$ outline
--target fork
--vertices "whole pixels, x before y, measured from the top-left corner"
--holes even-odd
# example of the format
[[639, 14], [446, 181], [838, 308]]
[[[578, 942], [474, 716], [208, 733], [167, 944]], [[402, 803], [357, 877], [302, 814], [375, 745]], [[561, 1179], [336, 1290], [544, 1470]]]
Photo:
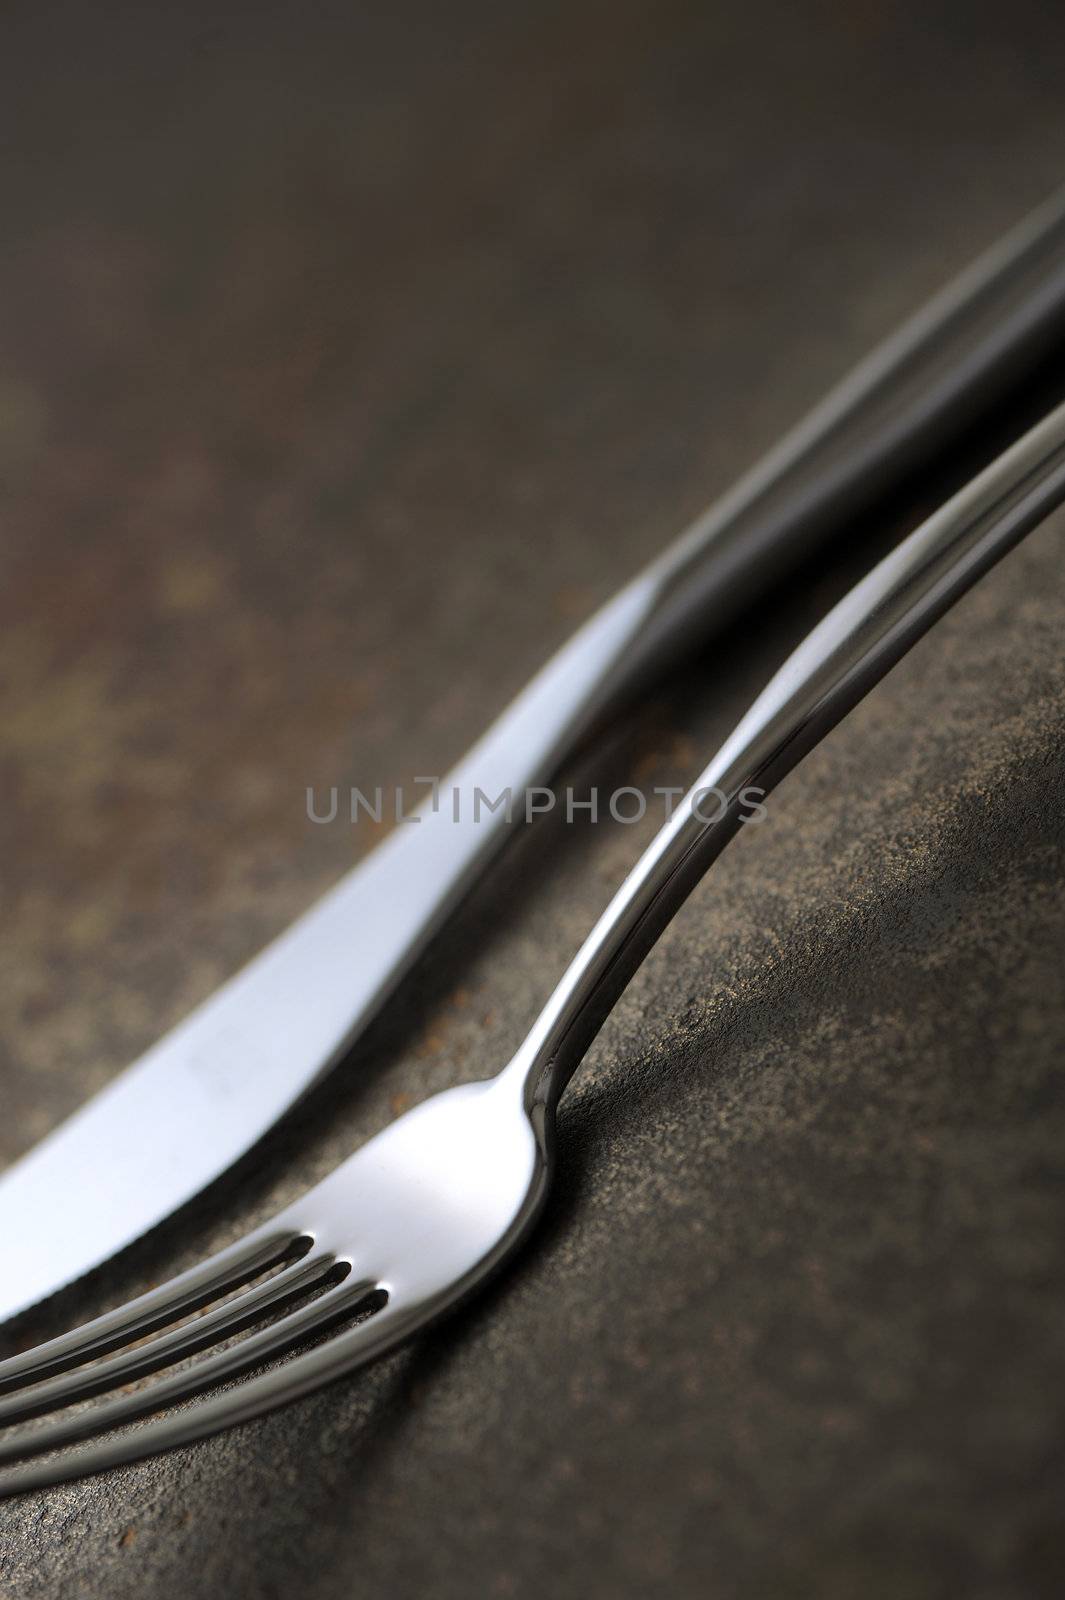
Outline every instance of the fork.
[[[1065, 498], [1065, 410], [1062, 404], [921, 525], [838, 603], [784, 663], [633, 869], [579, 950], [517, 1053], [495, 1078], [442, 1091], [396, 1120], [295, 1203], [211, 1259], [81, 1328], [0, 1363], [0, 1425], [19, 1423], [133, 1383], [246, 1331], [248, 1336], [148, 1385], [0, 1441], [0, 1465], [48, 1454], [186, 1401], [221, 1382], [251, 1376], [223, 1392], [111, 1438], [0, 1474], [0, 1493], [12, 1494], [101, 1470], [197, 1440], [287, 1403], [389, 1351], [469, 1295], [519, 1247], [542, 1211], [555, 1160], [555, 1112], [562, 1093], [617, 999], [668, 923], [744, 820], [752, 792], [763, 799], [976, 580]], [[272, 1370], [252, 1372], [310, 1338], [332, 1335]]]

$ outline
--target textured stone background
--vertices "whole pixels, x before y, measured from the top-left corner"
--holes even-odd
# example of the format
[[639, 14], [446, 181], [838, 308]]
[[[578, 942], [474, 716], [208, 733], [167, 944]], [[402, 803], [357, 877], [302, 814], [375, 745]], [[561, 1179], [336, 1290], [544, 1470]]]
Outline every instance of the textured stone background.
[[[372, 841], [364, 831], [307, 824], [306, 785], [391, 783], [447, 766], [586, 612], [645, 560], [883, 332], [1065, 175], [1064, 16], [1055, 4], [653, 5], [146, 8], [104, 4], [8, 8], [3, 19], [0, 296], [2, 928], [0, 1159], [14, 1157], [306, 906]], [[1058, 517], [973, 593], [781, 790], [769, 824], [739, 840], [671, 929], [603, 1033], [564, 1107], [562, 1180], [545, 1227], [514, 1271], [468, 1312], [377, 1369], [280, 1415], [172, 1457], [0, 1507], [0, 1594], [13, 1597], [653, 1596], [1038, 1597], [1062, 1592], [1065, 931], [1065, 602]], [[502, 1062], [651, 825], [640, 828], [539, 826], [522, 837], [344, 1067], [208, 1198], [17, 1331], [23, 1339], [87, 1314], [228, 1238], [312, 1180], [411, 1098]], [[689, 780], [776, 660], [890, 528], [869, 527], [672, 680], [571, 777]]]

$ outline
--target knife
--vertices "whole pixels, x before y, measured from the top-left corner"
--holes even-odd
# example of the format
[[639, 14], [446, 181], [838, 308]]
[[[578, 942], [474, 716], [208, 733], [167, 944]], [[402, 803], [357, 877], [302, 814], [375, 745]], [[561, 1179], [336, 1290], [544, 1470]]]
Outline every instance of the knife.
[[[466, 805], [458, 815], [440, 798], [427, 800], [312, 908], [112, 1082], [0, 1176], [0, 1235], [4, 1240], [0, 1320], [13, 1316], [83, 1275], [168, 1216], [227, 1169], [342, 1057], [506, 836], [506, 811]], [[588, 733], [698, 637], [729, 622], [754, 594], [799, 564], [906, 475], [931, 460], [1036, 368], [1050, 344], [1065, 337], [1065, 195], [1062, 190], [996, 245], [872, 353], [687, 532], [595, 614], [541, 670], [441, 784], [442, 795], [521, 795], [546, 781]]]

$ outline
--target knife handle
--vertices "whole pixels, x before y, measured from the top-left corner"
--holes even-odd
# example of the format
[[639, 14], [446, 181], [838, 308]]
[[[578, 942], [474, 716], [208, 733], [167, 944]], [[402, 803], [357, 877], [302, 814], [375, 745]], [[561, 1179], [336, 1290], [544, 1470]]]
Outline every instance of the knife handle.
[[943, 454], [1040, 365], [1050, 347], [1065, 340], [1065, 192], [1059, 191], [977, 260], [850, 372], [792, 431], [680, 537], [636, 581], [655, 592], [640, 634], [600, 687], [598, 710], [624, 695], [712, 625], [723, 625], [773, 582], [794, 570], [885, 494]]

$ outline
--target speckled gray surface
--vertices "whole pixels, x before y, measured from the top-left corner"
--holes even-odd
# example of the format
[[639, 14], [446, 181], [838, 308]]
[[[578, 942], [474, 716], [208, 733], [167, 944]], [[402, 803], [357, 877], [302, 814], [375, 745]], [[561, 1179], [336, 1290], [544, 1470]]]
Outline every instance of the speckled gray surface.
[[[0, 1158], [12, 1157], [140, 1050], [339, 875], [369, 837], [305, 819], [307, 784], [397, 782], [455, 758], [580, 616], [646, 558], [904, 311], [1062, 178], [1061, 13], [1021, 0], [1015, 5], [487, 8], [275, 11], [24, 8], [4, 50], [0, 618], [3, 899]], [[280, 1415], [172, 1457], [0, 1507], [0, 1595], [14, 1597], [526, 1596], [1043, 1597], [1062, 1589], [1065, 934], [1065, 521], [1057, 517], [973, 593], [781, 790], [768, 823], [739, 840], [671, 929], [609, 1023], [564, 1107], [562, 1180], [545, 1226], [516, 1269], [467, 1313], [377, 1369]], [[341, 1070], [218, 1191], [17, 1331], [23, 1340], [140, 1287], [293, 1195], [411, 1098], [501, 1062], [651, 827], [566, 827], [551, 819], [524, 835]], [[572, 777], [682, 783], [875, 537], [858, 528], [833, 568], [809, 575], [670, 682]]]

